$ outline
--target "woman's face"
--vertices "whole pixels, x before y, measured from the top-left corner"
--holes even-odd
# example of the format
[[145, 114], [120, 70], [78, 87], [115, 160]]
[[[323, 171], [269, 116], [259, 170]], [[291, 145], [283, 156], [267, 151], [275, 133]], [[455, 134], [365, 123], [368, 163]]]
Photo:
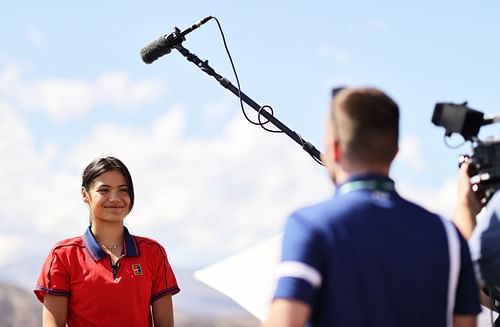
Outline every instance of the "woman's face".
[[82, 194], [84, 202], [88, 203], [91, 213], [92, 220], [94, 221], [98, 220], [104, 222], [119, 222], [123, 223], [124, 219], [129, 212], [131, 203], [129, 192], [126, 181], [122, 173], [117, 170], [111, 170], [96, 177], [90, 186], [88, 192], [82, 187]]

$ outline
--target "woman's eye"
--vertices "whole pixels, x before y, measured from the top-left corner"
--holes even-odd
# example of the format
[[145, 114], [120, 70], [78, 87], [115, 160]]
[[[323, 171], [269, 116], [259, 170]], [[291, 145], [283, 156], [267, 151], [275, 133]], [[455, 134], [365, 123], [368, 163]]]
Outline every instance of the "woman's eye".
[[124, 193], [128, 193], [128, 189], [120, 189], [120, 192]]

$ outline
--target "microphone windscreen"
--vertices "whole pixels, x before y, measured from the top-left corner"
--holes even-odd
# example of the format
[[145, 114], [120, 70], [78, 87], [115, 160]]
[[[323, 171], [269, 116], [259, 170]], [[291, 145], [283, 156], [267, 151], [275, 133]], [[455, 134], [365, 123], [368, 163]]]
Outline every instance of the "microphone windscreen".
[[153, 62], [160, 57], [167, 54], [171, 52], [171, 45], [169, 41], [166, 36], [163, 36], [158, 39], [152, 42], [141, 50], [141, 57], [143, 61], [147, 64], [149, 64]]

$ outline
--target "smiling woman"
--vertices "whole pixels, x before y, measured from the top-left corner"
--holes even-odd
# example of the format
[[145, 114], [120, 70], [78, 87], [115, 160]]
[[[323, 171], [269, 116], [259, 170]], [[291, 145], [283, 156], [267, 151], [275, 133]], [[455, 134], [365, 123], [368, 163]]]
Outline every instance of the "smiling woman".
[[83, 172], [81, 193], [84, 202], [88, 204], [90, 213], [90, 225], [84, 235], [64, 240], [56, 244], [49, 254], [42, 268], [35, 290], [36, 297], [43, 303], [43, 326], [95, 326], [99, 325], [130, 326], [162, 326], [173, 326], [173, 312], [171, 296], [179, 292], [175, 276], [169, 264], [164, 248], [157, 242], [147, 238], [131, 235], [124, 225], [124, 220], [132, 208], [134, 201], [134, 190], [131, 176], [127, 168], [119, 159], [112, 157], [98, 158], [90, 163]]

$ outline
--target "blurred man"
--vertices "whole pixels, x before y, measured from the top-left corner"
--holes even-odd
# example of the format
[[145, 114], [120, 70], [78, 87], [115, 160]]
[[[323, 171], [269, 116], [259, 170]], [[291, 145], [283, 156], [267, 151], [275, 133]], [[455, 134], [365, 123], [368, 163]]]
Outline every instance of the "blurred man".
[[[481, 303], [493, 310], [499, 312], [500, 290], [500, 192], [496, 192], [487, 204], [484, 214], [478, 222], [476, 227], [476, 216], [481, 211], [482, 206], [476, 195], [472, 190], [470, 179], [467, 172], [468, 167], [468, 163], [464, 163], [460, 169], [459, 188], [457, 205], [454, 217], [454, 222], [462, 233], [465, 238], [469, 240], [469, 245], [471, 252], [472, 259], [476, 267], [476, 276], [480, 285], [483, 289], [490, 297], [485, 294], [481, 294]], [[500, 326], [500, 318], [495, 321], [495, 326]]]
[[284, 235], [282, 261], [279, 266], [277, 287], [266, 326], [318, 326], [339, 327], [374, 326], [389, 327], [476, 326], [476, 316], [480, 311], [477, 288], [467, 245], [451, 223], [400, 197], [396, 191], [393, 182], [388, 176], [391, 163], [398, 151], [399, 109], [395, 102], [381, 91], [371, 88], [334, 90], [331, 106], [326, 125], [324, 162], [331, 178], [337, 187], [335, 195], [325, 202], [296, 211], [288, 219]]

